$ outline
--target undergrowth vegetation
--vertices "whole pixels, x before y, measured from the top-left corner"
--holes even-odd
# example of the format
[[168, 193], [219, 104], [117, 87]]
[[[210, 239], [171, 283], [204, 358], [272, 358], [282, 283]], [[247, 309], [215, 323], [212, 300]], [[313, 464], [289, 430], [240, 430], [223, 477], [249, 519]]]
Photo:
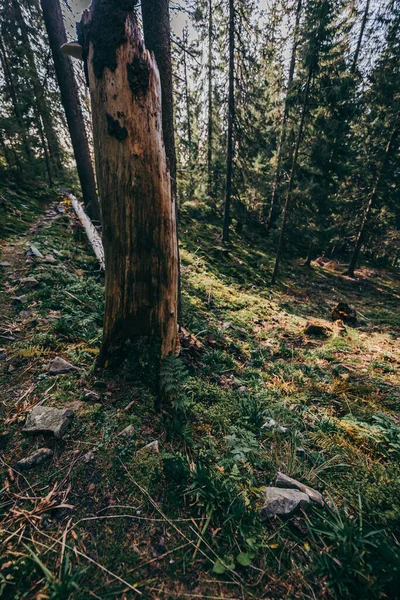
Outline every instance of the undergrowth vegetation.
[[[361, 272], [355, 282], [328, 268], [290, 268], [274, 291], [266, 285], [272, 258], [268, 244], [249, 228], [234, 237], [231, 251], [222, 253], [211, 214], [204, 223], [190, 204], [182, 214], [182, 265], [184, 324], [198, 343], [182, 347], [181, 356], [165, 359], [161, 370], [162, 403], [160, 409], [152, 385], [146, 385], [130, 365], [120, 365], [124, 377], [98, 371], [95, 364], [100, 345], [103, 307], [103, 277], [68, 209], [24, 238], [3, 246], [3, 259], [13, 264], [2, 273], [1, 374], [1, 539], [0, 590], [5, 598], [101, 599], [136, 597], [135, 587], [147, 598], [219, 597], [228, 598], [398, 598], [400, 586], [400, 439], [399, 354], [395, 336], [398, 323], [398, 282], [393, 272], [380, 271], [372, 281]], [[261, 523], [263, 488], [274, 480], [277, 469], [323, 492], [329, 506], [300, 513], [288, 520]], [[21, 430], [29, 409], [38, 404], [75, 409], [75, 420], [62, 441], [22, 437]], [[339, 300], [348, 301], [359, 313], [359, 327], [336, 330], [329, 321], [331, 307]], [[15, 461], [44, 445], [54, 450], [52, 461], [22, 475], [11, 470]], [[62, 356], [81, 370], [50, 379], [45, 367], [53, 356]], [[24, 305], [13, 305], [12, 297], [20, 294], [17, 277], [29, 276], [38, 281]], [[333, 331], [324, 339], [303, 334], [309, 319], [318, 319]], [[26, 241], [55, 261], [25, 261]], [[144, 448], [157, 439], [160, 453]], [[98, 394], [87, 399], [87, 389]], [[120, 435], [130, 425], [129, 435]]]

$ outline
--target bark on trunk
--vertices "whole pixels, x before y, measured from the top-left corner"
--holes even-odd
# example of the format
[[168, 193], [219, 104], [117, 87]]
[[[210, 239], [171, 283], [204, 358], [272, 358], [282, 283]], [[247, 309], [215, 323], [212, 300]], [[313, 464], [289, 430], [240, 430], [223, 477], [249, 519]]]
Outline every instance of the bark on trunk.
[[82, 191], [83, 199], [86, 209], [92, 220], [100, 222], [100, 211], [96, 191], [96, 187], [85, 126], [80, 103], [78, 90], [70, 58], [61, 52], [61, 46], [67, 41], [61, 8], [58, 0], [40, 0], [55, 67], [55, 70], [68, 125]]
[[172, 183], [172, 191], [176, 199], [177, 181], [177, 172], [174, 126], [173, 101], [172, 65], [171, 54], [170, 29], [169, 0], [142, 0], [141, 5], [143, 23], [144, 39], [146, 47], [149, 51], [154, 53], [160, 76], [162, 95], [162, 121], [164, 141]]
[[296, 172], [299, 150], [303, 132], [305, 120], [305, 116], [308, 103], [309, 94], [313, 70], [311, 61], [308, 73], [303, 102], [301, 117], [292, 164], [291, 172], [286, 196], [282, 222], [275, 263], [273, 274], [271, 280], [271, 285], [275, 285], [280, 263], [281, 260], [286, 229], [289, 212], [291, 196], [294, 184], [295, 172]]
[[207, 165], [208, 187], [208, 195], [211, 199], [214, 194], [213, 160], [213, 78], [212, 80], [213, 72], [213, 59], [212, 55], [213, 43], [213, 23], [212, 0], [209, 0], [208, 5], [208, 83], [208, 116], [207, 139]]
[[222, 241], [226, 243], [229, 242], [230, 215], [232, 191], [233, 159], [234, 148], [233, 147], [233, 131], [235, 107], [235, 100], [234, 79], [235, 75], [234, 66], [235, 42], [235, 33], [234, 29], [235, 21], [234, 0], [229, 0], [229, 80], [228, 103], [228, 119], [227, 142], [227, 155], [226, 178], [226, 186], [224, 212], [223, 231]]
[[347, 272], [345, 273], [354, 278], [354, 274], [361, 248], [363, 241], [365, 229], [372, 209], [378, 194], [379, 187], [382, 177], [384, 169], [387, 163], [394, 138], [397, 133], [398, 127], [396, 127], [392, 132], [385, 149], [385, 153], [374, 182], [373, 187], [366, 206], [361, 224], [357, 236], [355, 244]]
[[182, 324], [181, 274], [180, 267], [180, 255], [178, 241], [179, 234], [178, 229], [179, 220], [177, 192], [177, 165], [174, 128], [172, 63], [171, 54], [171, 37], [169, 7], [169, 0], [142, 0], [141, 8], [143, 23], [144, 41], [147, 49], [154, 54], [160, 78], [162, 95], [162, 128], [166, 154], [171, 180], [171, 188], [173, 199], [175, 204], [176, 236], [178, 264], [178, 318], [179, 328]]
[[288, 80], [287, 89], [284, 105], [284, 110], [278, 147], [277, 162], [272, 188], [272, 193], [266, 227], [268, 232], [277, 219], [277, 191], [281, 173], [282, 156], [286, 138], [286, 126], [289, 115], [289, 103], [288, 101], [293, 81], [296, 62], [296, 58], [300, 20], [302, 5], [302, 0], [298, 0], [296, 9], [295, 24], [293, 35], [293, 41]]
[[175, 199], [171, 194], [171, 186], [162, 134], [161, 103], [161, 88], [157, 65], [141, 40], [132, 10], [121, 9], [118, 2], [110, 0], [94, 0], [91, 9], [84, 13], [81, 28], [91, 96], [96, 165], [102, 216], [103, 238], [106, 268], [105, 277], [105, 310], [103, 343], [100, 355], [100, 366], [129, 355], [134, 361], [150, 354], [157, 367], [161, 358], [176, 351], [177, 343], [177, 288], [178, 272], [175, 209]]

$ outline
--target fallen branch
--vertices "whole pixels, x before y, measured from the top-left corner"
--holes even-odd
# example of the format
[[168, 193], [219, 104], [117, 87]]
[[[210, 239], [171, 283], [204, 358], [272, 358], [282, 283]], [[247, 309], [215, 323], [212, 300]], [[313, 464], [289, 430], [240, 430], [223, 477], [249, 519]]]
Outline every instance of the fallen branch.
[[81, 203], [77, 199], [74, 195], [67, 193], [66, 196], [71, 202], [74, 210], [81, 224], [85, 230], [87, 236], [95, 255], [99, 262], [102, 270], [105, 270], [105, 263], [103, 243], [95, 227], [90, 219], [86, 214]]

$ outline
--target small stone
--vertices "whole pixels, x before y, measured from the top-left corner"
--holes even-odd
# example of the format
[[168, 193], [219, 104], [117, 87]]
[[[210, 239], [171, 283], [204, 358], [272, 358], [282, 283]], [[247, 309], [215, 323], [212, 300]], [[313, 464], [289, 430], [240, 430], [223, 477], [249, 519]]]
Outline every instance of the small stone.
[[19, 318], [23, 320], [25, 320], [29, 318], [33, 315], [33, 312], [30, 310], [24, 310], [19, 313]]
[[49, 264], [57, 264], [57, 260], [51, 255], [46, 255], [43, 260], [44, 263]]
[[84, 399], [88, 401], [94, 402], [98, 402], [100, 399], [100, 395], [93, 391], [88, 389], [84, 389]]
[[139, 452], [149, 451], [152, 452], [159, 454], [159, 445], [158, 440], [154, 440], [156, 441], [151, 442], [145, 446], [140, 449]]
[[262, 510], [261, 515], [262, 520], [267, 520], [277, 516], [290, 516], [298, 509], [305, 508], [309, 505], [310, 499], [305, 493], [292, 489], [283, 489], [275, 487], [267, 487], [265, 489], [264, 498], [265, 504]]
[[0, 267], [6, 268], [11, 266], [11, 263], [7, 261], [3, 261], [1, 262], [0, 263]]
[[27, 277], [20, 279], [19, 284], [25, 288], [31, 289], [35, 288], [38, 284], [38, 282], [35, 278], [31, 277]]
[[12, 296], [13, 303], [16, 304], [24, 304], [28, 302], [28, 298], [26, 295], [23, 295], [19, 296]]
[[238, 388], [238, 392], [242, 394], [246, 393], [248, 390], [249, 389], [245, 386], [242, 386]]
[[13, 373], [16, 369], [11, 363], [8, 368], [8, 372], [11, 373]]
[[322, 495], [316, 490], [278, 471], [275, 483], [276, 487], [282, 488], [286, 488], [297, 489], [302, 492], [306, 494], [310, 499], [318, 504], [323, 507], [324, 505], [324, 501]]
[[50, 364], [48, 367], [48, 374], [53, 375], [65, 374], [71, 372], [75, 371], [79, 371], [79, 369], [63, 359], [57, 356]]
[[93, 452], [91, 451], [89, 451], [89, 452], [84, 455], [83, 454], [82, 460], [84, 463], [88, 463], [94, 460], [95, 456]]
[[61, 439], [69, 426], [74, 415], [74, 411], [70, 409], [59, 409], [51, 407], [36, 406], [29, 414], [25, 426], [22, 431], [27, 434], [52, 434], [55, 438]]
[[61, 205], [57, 206], [57, 212], [60, 214], [64, 214], [65, 210], [65, 207]]
[[26, 252], [27, 256], [39, 258], [43, 258], [43, 255], [35, 246], [31, 245]]
[[124, 437], [130, 437], [134, 435], [135, 431], [135, 429], [133, 425], [128, 425], [125, 429], [120, 432], [119, 436]]
[[53, 456], [53, 450], [46, 448], [41, 448], [27, 457], [18, 461], [15, 465], [15, 469], [18, 471], [22, 471], [27, 470], [35, 466], [39, 465], [49, 459]]

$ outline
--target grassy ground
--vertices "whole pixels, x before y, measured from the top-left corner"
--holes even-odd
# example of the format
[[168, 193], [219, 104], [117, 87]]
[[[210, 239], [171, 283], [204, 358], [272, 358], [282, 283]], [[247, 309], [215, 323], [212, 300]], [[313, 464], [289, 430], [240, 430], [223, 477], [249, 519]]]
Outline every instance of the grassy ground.
[[[1, 259], [12, 264], [0, 273], [2, 304], [0, 311], [1, 468], [0, 499], [0, 588], [5, 598], [83, 599], [88, 598], [169, 598], [400, 598], [400, 458], [399, 329], [399, 279], [394, 272], [361, 269], [354, 281], [329, 268], [304, 269], [298, 261], [285, 266], [279, 285], [269, 289], [273, 247], [252, 231], [233, 236], [231, 252], [222, 250], [218, 235], [220, 223], [195, 204], [185, 206], [182, 218], [182, 271], [185, 326], [203, 348], [183, 347], [182, 358], [165, 362], [162, 375], [173, 402], [157, 413], [151, 387], [136, 380], [130, 364], [123, 364], [118, 379], [94, 369], [101, 338], [103, 279], [80, 231], [66, 206], [66, 214], [49, 213], [20, 240], [15, 235], [2, 244]], [[278, 469], [322, 491], [332, 508], [306, 510], [288, 520], [263, 524], [260, 519], [263, 486], [272, 482]], [[37, 404], [76, 408], [74, 423], [62, 441], [22, 437], [21, 430], [28, 411]], [[18, 476], [11, 465], [43, 445], [55, 450], [51, 462]], [[359, 326], [342, 330], [330, 322], [331, 308], [342, 299], [359, 311]], [[53, 356], [61, 356], [81, 368], [81, 373], [49, 378], [45, 367]], [[13, 304], [12, 296], [21, 294], [14, 276], [34, 276], [39, 282], [24, 305]], [[32, 243], [46, 255], [53, 255], [57, 263], [26, 262], [24, 243]], [[305, 335], [303, 329], [309, 320], [332, 328], [325, 339]], [[155, 439], [159, 441], [160, 454], [140, 450]], [[84, 400], [84, 389], [96, 390], [99, 401]], [[135, 433], [127, 439], [118, 435], [129, 424]]]

